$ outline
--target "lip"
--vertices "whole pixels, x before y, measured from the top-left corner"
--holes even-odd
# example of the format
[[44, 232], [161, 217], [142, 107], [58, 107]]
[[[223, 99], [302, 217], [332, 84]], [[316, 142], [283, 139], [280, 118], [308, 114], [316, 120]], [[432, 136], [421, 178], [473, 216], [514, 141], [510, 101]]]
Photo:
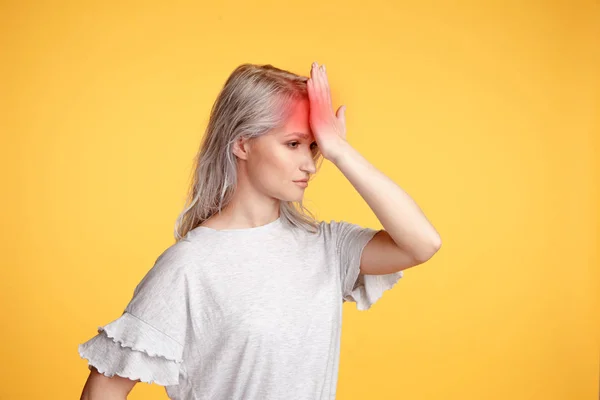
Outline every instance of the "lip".
[[302, 187], [306, 188], [308, 186], [308, 182], [306, 181], [293, 181], [297, 184]]

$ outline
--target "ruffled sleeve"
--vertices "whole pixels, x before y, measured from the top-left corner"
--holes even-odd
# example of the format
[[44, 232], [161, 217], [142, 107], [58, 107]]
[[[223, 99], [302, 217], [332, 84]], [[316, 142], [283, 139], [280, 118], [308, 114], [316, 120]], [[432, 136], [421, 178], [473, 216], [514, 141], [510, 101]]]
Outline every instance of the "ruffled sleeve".
[[364, 227], [343, 221], [330, 221], [331, 234], [339, 265], [342, 289], [343, 301], [355, 302], [358, 310], [367, 310], [382, 297], [383, 293], [393, 287], [403, 276], [403, 271], [380, 275], [360, 274], [360, 262], [363, 251], [367, 244], [379, 230]]
[[181, 376], [185, 376], [183, 360], [186, 333], [188, 328], [188, 298], [186, 268], [191, 262], [190, 254], [178, 242], [166, 250], [159, 256], [154, 265], [135, 288], [133, 296], [120, 317], [105, 325], [97, 328], [98, 334], [78, 347], [80, 357], [87, 360], [89, 370], [93, 366], [101, 373], [109, 377], [116, 375], [134, 380], [166, 386], [177, 385]]
[[134, 380], [166, 386], [178, 384], [182, 360], [183, 346], [162, 332], [129, 313], [125, 311], [121, 317], [104, 326], [98, 327], [99, 334], [79, 346], [78, 350], [81, 358], [88, 360], [88, 368], [91, 369], [93, 365], [100, 373], [110, 377], [117, 375]]

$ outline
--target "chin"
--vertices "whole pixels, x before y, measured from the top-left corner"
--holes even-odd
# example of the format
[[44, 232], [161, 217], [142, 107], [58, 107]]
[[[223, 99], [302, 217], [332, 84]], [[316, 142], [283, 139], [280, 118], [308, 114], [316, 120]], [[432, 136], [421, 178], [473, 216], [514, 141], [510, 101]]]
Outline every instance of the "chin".
[[297, 202], [302, 201], [304, 196], [302, 195], [298, 196], [288, 196], [287, 198], [283, 199], [284, 201], [293, 202]]
[[281, 201], [292, 202], [297, 202], [301, 201], [304, 197], [305, 189], [301, 188], [294, 184], [294, 188], [290, 190], [282, 190], [278, 191], [278, 196], [274, 196]]
[[280, 199], [282, 201], [293, 202], [297, 202], [302, 200], [304, 196], [304, 193], [299, 193], [301, 194], [295, 193], [293, 194], [289, 194], [281, 196]]

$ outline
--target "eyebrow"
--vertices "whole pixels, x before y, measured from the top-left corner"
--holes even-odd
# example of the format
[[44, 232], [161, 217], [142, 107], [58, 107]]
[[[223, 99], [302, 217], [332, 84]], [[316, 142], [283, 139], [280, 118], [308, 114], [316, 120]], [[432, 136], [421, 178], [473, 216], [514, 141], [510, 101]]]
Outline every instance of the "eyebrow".
[[299, 132], [293, 132], [288, 134], [284, 137], [288, 137], [296, 135], [301, 137], [305, 139], [308, 139], [309, 137], [309, 135], [305, 133]]

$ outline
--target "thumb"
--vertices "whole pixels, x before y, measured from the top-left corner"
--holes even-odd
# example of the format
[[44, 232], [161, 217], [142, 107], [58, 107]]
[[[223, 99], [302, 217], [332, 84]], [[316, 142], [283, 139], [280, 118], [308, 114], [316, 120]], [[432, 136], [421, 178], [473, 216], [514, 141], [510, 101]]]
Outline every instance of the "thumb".
[[345, 125], [345, 115], [346, 107], [347, 106], [343, 105], [339, 107], [336, 113], [336, 117]]

